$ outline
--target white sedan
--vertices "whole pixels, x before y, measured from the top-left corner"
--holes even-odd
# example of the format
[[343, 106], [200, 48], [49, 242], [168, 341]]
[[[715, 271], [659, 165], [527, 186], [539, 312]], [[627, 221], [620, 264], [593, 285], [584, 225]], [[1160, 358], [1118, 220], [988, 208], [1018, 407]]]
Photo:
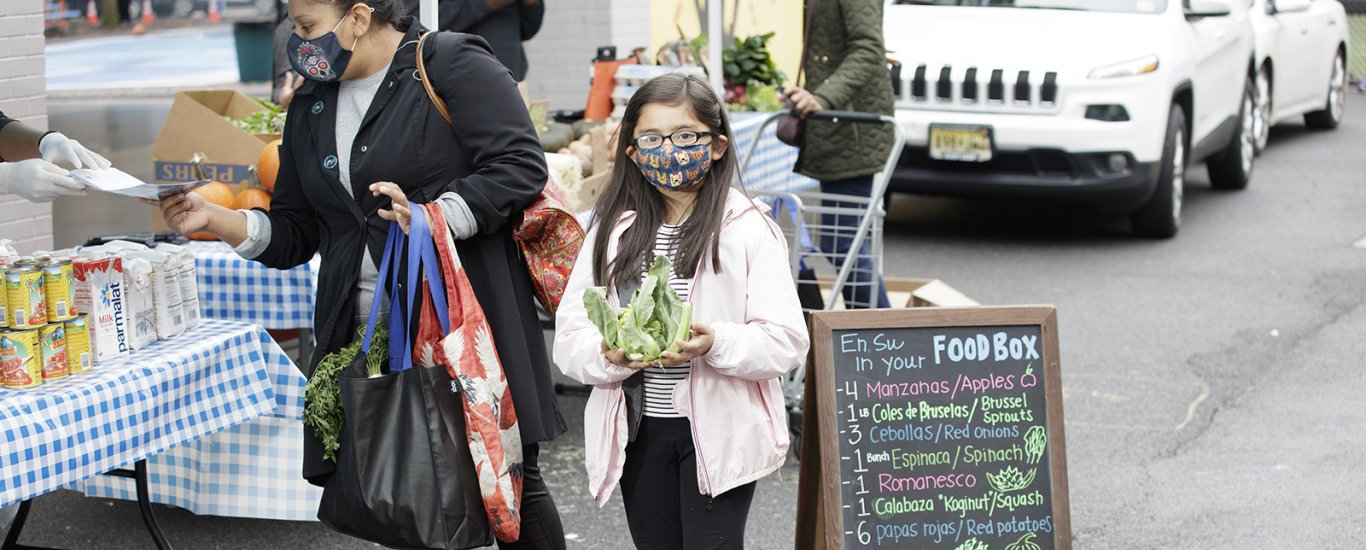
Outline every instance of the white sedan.
[[1347, 83], [1348, 20], [1340, 0], [1251, 0], [1251, 12], [1255, 36], [1255, 57], [1258, 68], [1256, 83], [1257, 108], [1254, 115], [1254, 128], [1257, 153], [1266, 147], [1271, 126], [1302, 115], [1307, 126], [1316, 129], [1334, 129], [1342, 121]]

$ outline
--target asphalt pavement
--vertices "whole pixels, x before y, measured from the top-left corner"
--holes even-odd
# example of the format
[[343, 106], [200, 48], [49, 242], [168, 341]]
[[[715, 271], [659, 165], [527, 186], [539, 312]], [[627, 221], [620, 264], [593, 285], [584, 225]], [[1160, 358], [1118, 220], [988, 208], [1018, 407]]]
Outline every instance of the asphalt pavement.
[[[1252, 183], [1245, 191], [1214, 191], [1201, 169], [1188, 175], [1183, 228], [1177, 238], [1158, 241], [1133, 238], [1123, 218], [1079, 207], [1019, 202], [978, 202], [897, 195], [889, 206], [885, 270], [889, 275], [940, 278], [985, 304], [1054, 304], [1058, 309], [1073, 533], [1076, 548], [1366, 548], [1359, 501], [1366, 488], [1366, 410], [1358, 397], [1366, 381], [1366, 162], [1359, 151], [1366, 140], [1366, 96], [1351, 95], [1343, 127], [1333, 132], [1311, 132], [1297, 122], [1274, 129], [1270, 148], [1258, 158]], [[587, 494], [582, 442], [583, 395], [569, 394], [559, 399], [572, 431], [545, 447], [541, 462], [563, 518], [570, 548], [629, 548], [629, 539], [619, 498], [599, 510]], [[39, 498], [23, 543], [67, 548], [150, 548], [134, 504], [59, 491]], [[106, 153], [134, 164], [149, 148], [170, 99], [107, 99], [53, 100], [49, 106], [52, 125]], [[199, 516], [158, 505], [162, 526], [178, 548], [360, 548], [372, 546], [330, 532], [319, 524]], [[791, 548], [795, 520], [796, 462], [791, 459], [782, 471], [761, 481], [747, 529], [747, 548]], [[134, 209], [99, 223], [104, 227], [144, 227], [145, 212]], [[59, 219], [58, 236], [79, 234], [79, 227]]]

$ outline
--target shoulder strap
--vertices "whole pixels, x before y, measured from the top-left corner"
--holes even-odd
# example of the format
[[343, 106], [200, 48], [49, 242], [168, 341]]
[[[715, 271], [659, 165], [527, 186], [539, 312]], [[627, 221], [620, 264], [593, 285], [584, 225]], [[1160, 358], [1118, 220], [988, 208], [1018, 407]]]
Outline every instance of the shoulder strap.
[[817, 0], [809, 0], [802, 5], [806, 11], [805, 24], [803, 31], [802, 53], [799, 59], [799, 70], [796, 78], [793, 83], [799, 86], [804, 85], [803, 80], [806, 55], [808, 51], [809, 41], [813, 19], [814, 10], [812, 4]]
[[423, 56], [425, 41], [437, 33], [434, 31], [429, 31], [420, 37], [416, 50], [416, 65], [420, 80], [427, 94], [442, 117], [449, 124], [453, 123], [448, 107], [445, 103], [438, 95], [432, 84], [430, 83], [425, 66], [424, 55]]

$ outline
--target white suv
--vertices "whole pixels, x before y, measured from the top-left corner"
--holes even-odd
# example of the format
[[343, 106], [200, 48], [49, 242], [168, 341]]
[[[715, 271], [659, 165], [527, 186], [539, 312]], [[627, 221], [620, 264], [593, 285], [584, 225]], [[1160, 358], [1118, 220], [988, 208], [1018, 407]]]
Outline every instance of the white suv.
[[895, 0], [886, 7], [884, 33], [889, 56], [900, 64], [894, 78], [897, 117], [908, 138], [891, 185], [891, 190], [936, 195], [1042, 197], [1080, 201], [1128, 212], [1135, 234], [1168, 238], [1178, 231], [1186, 166], [1206, 159], [1213, 186], [1226, 189], [1243, 189], [1251, 176], [1255, 145], [1253, 37], [1246, 0]]

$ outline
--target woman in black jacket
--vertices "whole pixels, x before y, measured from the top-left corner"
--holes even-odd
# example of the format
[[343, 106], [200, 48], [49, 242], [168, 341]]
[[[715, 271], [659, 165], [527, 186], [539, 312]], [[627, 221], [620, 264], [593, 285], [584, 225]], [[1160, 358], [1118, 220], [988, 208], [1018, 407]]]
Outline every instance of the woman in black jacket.
[[[207, 203], [195, 193], [164, 199], [160, 206], [169, 226], [180, 233], [208, 231], [236, 248], [240, 255], [283, 270], [307, 262], [318, 252], [322, 259], [314, 325], [318, 346], [304, 373], [310, 375], [322, 356], [339, 349], [356, 337], [357, 322], [364, 322], [376, 280], [375, 260], [380, 258], [390, 220], [397, 220], [406, 231], [411, 212], [408, 201], [441, 205], [475, 292], [488, 318], [513, 397], [526, 454], [521, 545], [564, 548], [563, 527], [537, 466], [538, 443], [550, 440], [567, 430], [555, 398], [548, 357], [535, 309], [532, 282], [510, 233], [523, 212], [538, 196], [548, 177], [539, 141], [512, 76], [478, 36], [449, 33], [435, 35], [422, 52], [433, 85], [450, 110], [454, 126], [441, 118], [416, 76], [416, 44], [425, 30], [404, 12], [402, 0], [290, 0], [289, 11], [296, 30], [289, 43], [290, 62], [308, 81], [297, 91], [290, 106], [281, 149], [281, 163], [270, 211], [235, 211]], [[320, 442], [306, 429], [304, 476], [320, 486], [333, 467], [323, 459]]]

